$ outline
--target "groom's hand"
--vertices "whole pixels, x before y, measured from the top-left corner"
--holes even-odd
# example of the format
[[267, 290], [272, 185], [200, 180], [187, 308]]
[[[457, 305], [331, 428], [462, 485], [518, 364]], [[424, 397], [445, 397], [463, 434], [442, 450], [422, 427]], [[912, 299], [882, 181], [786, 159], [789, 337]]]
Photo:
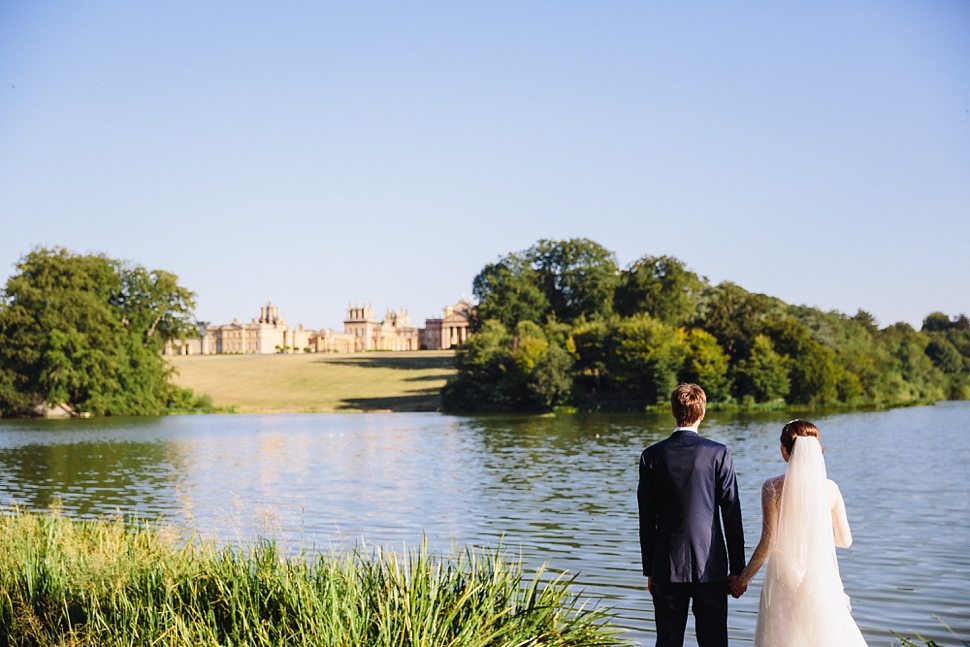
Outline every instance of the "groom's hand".
[[647, 585], [648, 591], [653, 597], [654, 591], [653, 593], [652, 580], [652, 576], [648, 576], [648, 580]]
[[728, 575], [728, 588], [732, 597], [736, 599], [740, 598], [747, 590], [747, 586], [741, 584], [739, 576], [734, 575]]

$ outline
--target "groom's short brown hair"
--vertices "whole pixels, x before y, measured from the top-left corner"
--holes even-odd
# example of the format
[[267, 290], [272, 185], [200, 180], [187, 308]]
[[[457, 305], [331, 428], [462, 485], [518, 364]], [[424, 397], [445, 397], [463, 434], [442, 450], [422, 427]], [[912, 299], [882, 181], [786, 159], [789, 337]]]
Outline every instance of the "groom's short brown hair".
[[706, 411], [706, 395], [704, 391], [699, 385], [691, 383], [682, 383], [671, 393], [671, 409], [678, 426], [689, 426], [699, 421]]

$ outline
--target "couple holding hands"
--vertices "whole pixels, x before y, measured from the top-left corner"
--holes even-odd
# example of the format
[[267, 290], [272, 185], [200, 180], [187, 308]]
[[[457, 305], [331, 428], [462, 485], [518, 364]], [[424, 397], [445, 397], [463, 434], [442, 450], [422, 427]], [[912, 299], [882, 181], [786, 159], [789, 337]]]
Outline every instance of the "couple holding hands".
[[760, 599], [754, 647], [866, 647], [863, 637], [852, 617], [839, 573], [835, 547], [848, 547], [852, 541], [841, 494], [836, 484], [827, 478], [819, 430], [809, 421], [795, 420], [784, 426], [780, 439], [780, 455], [788, 464], [786, 473], [767, 480], [762, 487], [763, 526], [761, 539], [750, 561], [745, 565], [741, 510], [732, 459], [727, 447], [697, 434], [706, 410], [706, 394], [697, 384], [681, 384], [671, 395], [672, 413], [678, 425], [670, 437], [645, 449], [640, 457], [638, 499], [643, 570], [654, 605], [658, 647], [681, 647], [692, 600], [698, 647], [727, 647], [727, 596], [740, 597], [766, 560], [768, 564]]

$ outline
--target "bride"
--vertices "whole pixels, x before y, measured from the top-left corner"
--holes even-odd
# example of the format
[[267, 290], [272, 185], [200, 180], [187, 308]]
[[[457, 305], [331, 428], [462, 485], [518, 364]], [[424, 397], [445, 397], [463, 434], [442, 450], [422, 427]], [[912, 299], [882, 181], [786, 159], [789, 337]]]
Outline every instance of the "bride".
[[788, 464], [787, 473], [767, 480], [762, 489], [763, 529], [760, 541], [751, 559], [735, 585], [742, 592], [768, 558], [768, 565], [761, 594], [754, 646], [759, 647], [866, 647], [866, 642], [850, 614], [849, 598], [844, 594], [834, 547], [848, 547], [852, 541], [842, 496], [837, 485], [827, 477], [818, 428], [808, 421], [794, 420], [783, 427], [781, 438], [781, 455]]

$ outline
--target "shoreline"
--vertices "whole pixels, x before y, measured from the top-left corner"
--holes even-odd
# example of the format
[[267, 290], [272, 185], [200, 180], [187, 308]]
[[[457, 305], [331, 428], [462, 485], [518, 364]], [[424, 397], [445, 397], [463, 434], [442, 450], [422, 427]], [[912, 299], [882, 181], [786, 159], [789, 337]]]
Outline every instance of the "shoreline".
[[[230, 405], [207, 408], [166, 410], [156, 416], [135, 416], [148, 417], [206, 415], [304, 415], [433, 413], [463, 417], [516, 415], [520, 416], [547, 417], [598, 414], [669, 414], [669, 405], [629, 404], [609, 406], [558, 407], [548, 412], [510, 411], [447, 411], [440, 408], [369, 408], [335, 407], [325, 408], [267, 407], [255, 408]], [[770, 403], [749, 405], [725, 403], [710, 403], [706, 411], [713, 413], [735, 413], [746, 414], [769, 413], [827, 413], [877, 411], [967, 402], [947, 400], [933, 401], [926, 400], [901, 403], [868, 403], [850, 404], [842, 403], [823, 405], [781, 404]], [[129, 416], [77, 416], [1, 418], [10, 420], [25, 419], [39, 420], [46, 419], [56, 420], [125, 417]]]
[[[259, 415], [324, 414], [345, 414], [438, 413], [457, 416], [486, 416], [497, 415], [550, 416], [592, 414], [640, 413], [661, 414], [669, 413], [669, 405], [643, 405], [639, 407], [604, 407], [598, 408], [576, 407], [558, 407], [550, 412], [520, 412], [498, 411], [474, 412], [448, 411], [440, 409], [416, 409], [412, 410], [388, 409], [358, 409], [346, 408], [321, 410], [317, 409], [291, 409], [279, 408], [247, 409], [231, 406], [206, 411], [184, 410], [166, 412], [161, 415], [197, 415], [220, 414]], [[707, 411], [712, 412], [737, 413], [762, 413], [785, 412], [791, 413], [818, 412], [828, 413], [864, 411], [882, 411], [894, 409], [937, 405], [943, 403], [964, 401], [945, 401], [917, 401], [905, 403], [855, 404], [840, 403], [833, 405], [772, 405], [768, 406], [715, 403], [708, 405]]]

